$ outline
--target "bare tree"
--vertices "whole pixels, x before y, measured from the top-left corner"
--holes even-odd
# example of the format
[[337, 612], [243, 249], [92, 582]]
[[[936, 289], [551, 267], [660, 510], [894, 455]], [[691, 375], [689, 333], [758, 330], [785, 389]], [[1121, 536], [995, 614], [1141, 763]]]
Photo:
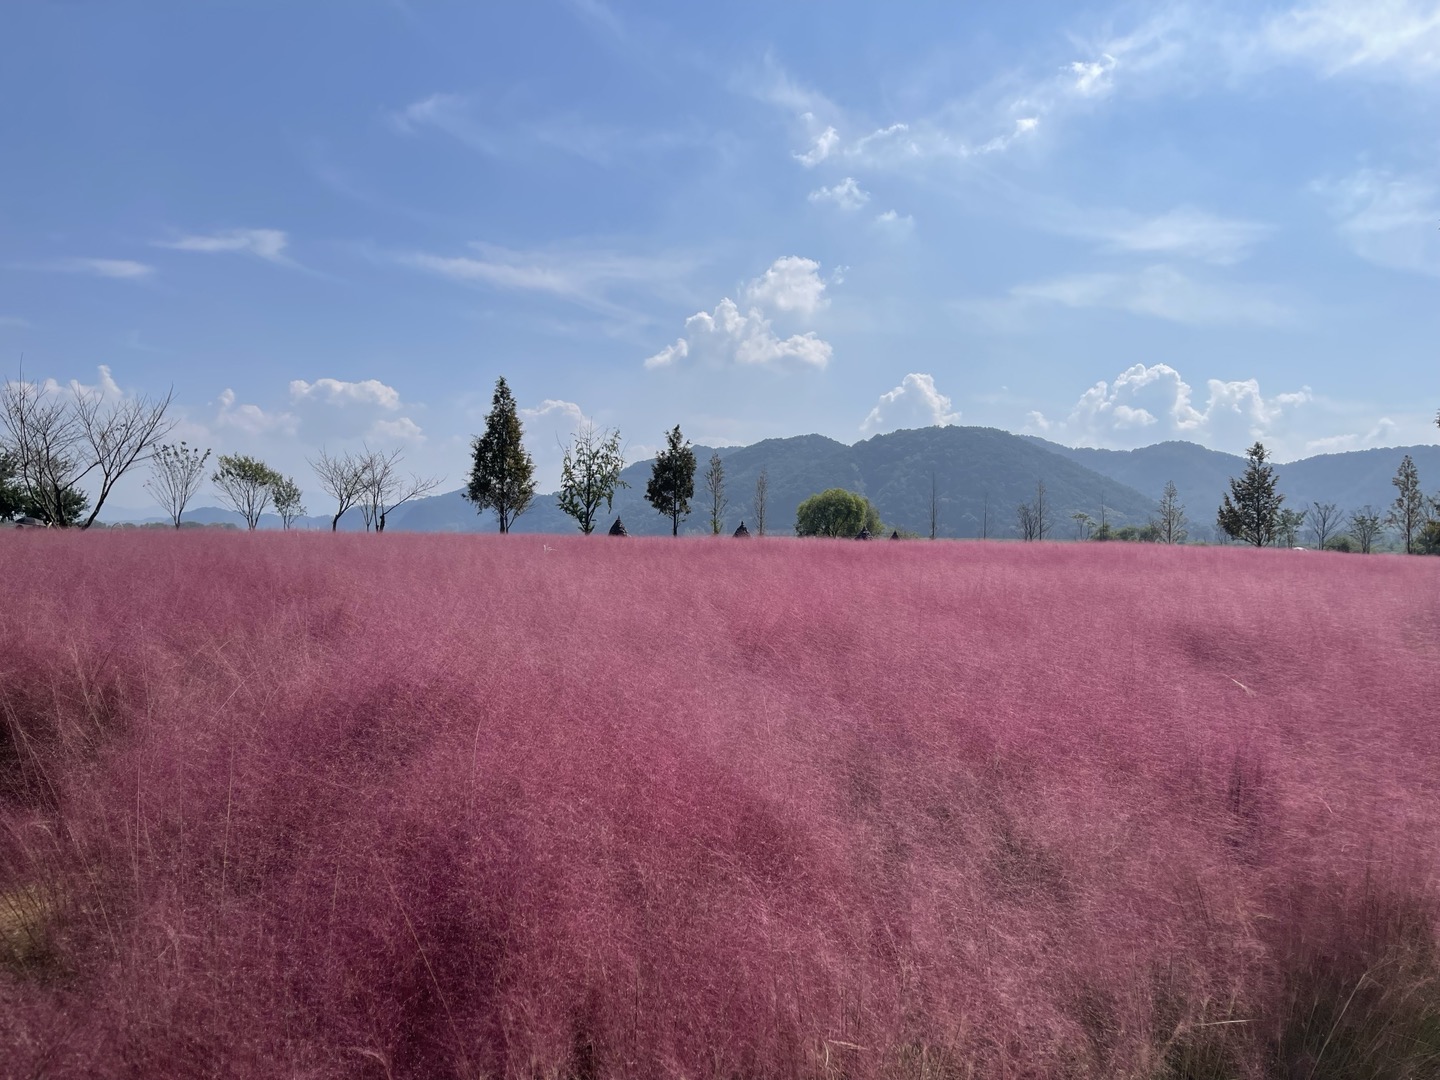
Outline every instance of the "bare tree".
[[21, 485], [46, 518], [57, 524], [65, 522], [65, 494], [88, 478], [96, 500], [81, 528], [88, 528], [95, 522], [115, 483], [135, 464], [146, 457], [175, 425], [165, 417], [173, 397], [173, 389], [162, 398], [107, 398], [105, 392], [73, 383], [68, 397], [53, 386], [24, 381], [23, 372], [19, 380], [7, 380], [0, 394], [0, 423], [4, 430], [0, 445], [18, 462]]
[[724, 514], [728, 507], [728, 500], [725, 490], [723, 461], [717, 451], [712, 453], [704, 478], [705, 486], [710, 506], [710, 522], [713, 535], [719, 535], [724, 526]]
[[1184, 505], [1179, 501], [1177, 489], [1173, 481], [1167, 481], [1159, 506], [1159, 514], [1151, 523], [1160, 542], [1167, 544], [1179, 544], [1184, 542], [1188, 536], [1187, 521]]
[[377, 533], [384, 531], [388, 514], [407, 502], [428, 493], [441, 484], [441, 477], [402, 476], [396, 467], [403, 458], [399, 449], [387, 454], [369, 450], [368, 445], [362, 457], [360, 506], [367, 530], [373, 525]]
[[337, 509], [332, 518], [332, 532], [336, 531], [341, 517], [361, 500], [365, 492], [366, 461], [364, 456], [348, 452], [332, 457], [322, 448], [319, 458], [309, 462], [321, 484], [322, 489], [337, 501]]
[[151, 477], [144, 485], [170, 517], [176, 529], [180, 527], [181, 517], [186, 506], [193, 497], [204, 479], [206, 462], [211, 454], [210, 449], [190, 448], [184, 440], [178, 445], [163, 444], [153, 451], [150, 459]]
[[1369, 554], [1375, 540], [1384, 529], [1384, 520], [1381, 514], [1372, 506], [1368, 504], [1351, 514], [1348, 522], [1350, 533], [1359, 545], [1362, 554]]
[[1035, 513], [1035, 509], [1032, 503], [1027, 502], [1016, 505], [1017, 529], [1021, 539], [1025, 541], [1034, 541], [1037, 537], [1037, 529]]
[[757, 475], [753, 505], [754, 517], [757, 527], [757, 534], [763, 537], [766, 532], [766, 514], [768, 494], [768, 473], [763, 467]]
[[1314, 537], [1317, 550], [1324, 551], [1328, 541], [1333, 537], [1340, 527], [1343, 515], [1335, 503], [1322, 503], [1317, 501], [1312, 503], [1308, 518], [1311, 533]]
[[988, 539], [988, 527], [989, 523], [988, 504], [988, 489], [983, 493], [982, 512], [982, 539]]

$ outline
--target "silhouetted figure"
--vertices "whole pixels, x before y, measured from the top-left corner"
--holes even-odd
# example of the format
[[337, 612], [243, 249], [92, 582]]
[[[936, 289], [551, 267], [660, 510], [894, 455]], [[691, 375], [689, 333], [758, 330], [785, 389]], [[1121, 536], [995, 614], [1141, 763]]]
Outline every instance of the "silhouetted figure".
[[749, 538], [751, 534], [742, 520], [739, 526], [732, 536], [737, 538]]
[[608, 536], [615, 536], [624, 537], [628, 536], [628, 532], [619, 517], [617, 517], [608, 532]]
[[862, 528], [855, 538], [857, 540], [869, 540], [872, 538], [868, 528], [862, 526]]
[[892, 532], [891, 540], [899, 540], [901, 539], [898, 529]]

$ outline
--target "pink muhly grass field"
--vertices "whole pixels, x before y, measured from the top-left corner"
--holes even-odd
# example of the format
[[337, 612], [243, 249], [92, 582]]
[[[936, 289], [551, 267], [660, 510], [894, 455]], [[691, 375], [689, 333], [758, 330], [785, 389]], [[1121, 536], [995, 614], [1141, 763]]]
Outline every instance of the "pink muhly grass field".
[[42, 1077], [1420, 1077], [1440, 1075], [1437, 893], [1440, 877], [1440, 560], [1138, 545], [683, 541], [609, 538], [160, 534], [6, 535], [0, 601], [0, 1075]]

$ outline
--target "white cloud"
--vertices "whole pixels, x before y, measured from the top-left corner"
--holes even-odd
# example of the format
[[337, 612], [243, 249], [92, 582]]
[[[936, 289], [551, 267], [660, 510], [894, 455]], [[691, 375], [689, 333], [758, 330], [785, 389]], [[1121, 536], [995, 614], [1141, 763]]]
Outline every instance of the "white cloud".
[[1011, 298], [1024, 304], [1043, 302], [1074, 308], [1099, 308], [1117, 310], [1193, 325], [1216, 324], [1278, 325], [1290, 322], [1292, 315], [1288, 307], [1253, 287], [1197, 280], [1167, 265], [1157, 265], [1135, 272], [1118, 273], [1100, 272], [1073, 275], [1012, 288]]
[[292, 380], [289, 385], [290, 399], [295, 402], [316, 401], [334, 405], [361, 404], [376, 405], [391, 411], [398, 410], [401, 406], [400, 396], [397, 390], [375, 379], [354, 382], [327, 378], [321, 378], [312, 383], [302, 379]]
[[1395, 446], [1399, 440], [1400, 424], [1388, 417], [1381, 417], [1369, 431], [1362, 433], [1349, 433], [1309, 440], [1305, 444], [1305, 455], [1340, 453], [1374, 447]]
[[289, 262], [283, 253], [288, 244], [288, 236], [284, 231], [273, 229], [231, 229], [208, 235], [186, 235], [172, 241], [155, 241], [154, 246], [176, 250], [199, 253], [244, 253], [273, 262], [284, 263]]
[[1440, 9], [1433, 3], [1414, 0], [1321, 0], [1272, 17], [1264, 27], [1262, 42], [1277, 55], [1312, 62], [1328, 75], [1350, 72], [1373, 74], [1383, 79], [1426, 81], [1440, 75]]
[[749, 283], [744, 292], [745, 299], [753, 306], [780, 312], [793, 312], [809, 316], [827, 305], [825, 297], [826, 282], [818, 275], [819, 263], [796, 255], [778, 258], [763, 275]]
[[233, 389], [227, 388], [220, 394], [214, 424], [220, 428], [229, 428], [253, 436], [280, 433], [294, 435], [299, 426], [298, 418], [287, 412], [268, 412], [254, 404], [237, 404], [237, 397]]
[[854, 177], [847, 177], [831, 187], [822, 187], [810, 193], [808, 197], [811, 203], [818, 204], [828, 202], [843, 210], [856, 211], [870, 201], [870, 194], [861, 189]]
[[1440, 217], [1440, 188], [1434, 182], [1367, 168], [1339, 181], [1325, 181], [1313, 185], [1315, 190], [1328, 199], [1337, 230], [1361, 258], [1387, 268], [1440, 276], [1440, 230], [1435, 226]]
[[932, 375], [919, 373], [906, 374], [899, 386], [881, 395], [875, 406], [860, 424], [862, 433], [874, 434], [905, 428], [954, 425], [960, 421], [961, 413], [952, 410], [951, 399], [937, 390]]
[[45, 268], [61, 272], [86, 274], [120, 280], [134, 280], [147, 277], [154, 272], [154, 266], [130, 260], [91, 258], [68, 258], [45, 264]]
[[913, 231], [914, 225], [914, 216], [899, 214], [894, 208], [883, 212], [876, 216], [874, 220], [875, 225], [893, 235], [900, 236], [906, 235]]
[[1099, 61], [1075, 61], [1066, 66], [1068, 71], [1074, 78], [1071, 88], [1073, 92], [1083, 97], [1097, 97], [1108, 93], [1114, 88], [1110, 76], [1118, 64], [1116, 57], [1103, 53]]
[[578, 404], [560, 399], [544, 399], [538, 407], [520, 409], [520, 415], [527, 424], [538, 422], [558, 423], [568, 432], [578, 431], [591, 422]]
[[418, 443], [426, 441], [422, 428], [409, 417], [403, 416], [393, 419], [383, 419], [375, 421], [371, 426], [370, 433], [372, 437], [404, 442]]
[[812, 332], [798, 334], [782, 339], [773, 332], [771, 321], [754, 307], [743, 314], [733, 300], [725, 297], [712, 313], [702, 311], [689, 317], [685, 324], [685, 336], [646, 360], [645, 367], [651, 369], [674, 366], [680, 361], [692, 357], [702, 362], [746, 366], [793, 366], [803, 368], [824, 369], [831, 358], [832, 346]]
[[1225, 218], [1188, 206], [1180, 206], [1156, 216], [1148, 217], [1133, 214], [1100, 211], [1074, 212], [1074, 219], [1063, 224], [1059, 231], [1098, 240], [1104, 250], [1112, 252], [1181, 256], [1223, 265], [1236, 263], [1247, 257], [1253, 247], [1272, 232], [1271, 226], [1245, 220]]
[[1314, 400], [1309, 388], [1265, 397], [1257, 380], [1207, 380], [1207, 398], [1203, 409], [1196, 406], [1192, 388], [1173, 367], [1163, 363], [1151, 365], [1135, 364], [1108, 383], [1102, 380], [1086, 391], [1064, 419], [1052, 420], [1039, 411], [1029, 414], [1028, 430], [1077, 445], [1102, 446], [1134, 446], [1179, 438], [1234, 452], [1257, 440], [1287, 440], [1294, 413]]
[[[807, 167], [813, 167], [831, 156], [840, 143], [840, 136], [833, 126], [827, 126], [824, 130], [813, 136], [810, 149], [803, 153], [795, 153], [793, 157]], [[814, 114], [805, 114], [807, 118]]]

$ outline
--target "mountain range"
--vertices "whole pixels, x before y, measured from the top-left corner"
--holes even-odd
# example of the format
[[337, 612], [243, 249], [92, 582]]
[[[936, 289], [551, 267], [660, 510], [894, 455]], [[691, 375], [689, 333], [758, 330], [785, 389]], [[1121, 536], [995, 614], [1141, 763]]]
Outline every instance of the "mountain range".
[[[682, 533], [701, 534], [710, 531], [702, 479], [712, 453], [722, 458], [729, 504], [724, 516], [727, 533], [743, 521], [755, 531], [755, 481], [763, 468], [768, 477], [767, 532], [790, 535], [800, 501], [831, 486], [859, 492], [873, 501], [887, 527], [928, 536], [933, 489], [939, 537], [1016, 536], [1016, 506], [1035, 498], [1038, 483], [1044, 483], [1055, 538], [1075, 535], [1071, 514], [1081, 511], [1116, 527], [1142, 524], [1152, 517], [1166, 482], [1175, 482], [1195, 539], [1213, 539], [1215, 513], [1230, 479], [1243, 473], [1247, 459], [1176, 440], [1129, 451], [1069, 447], [992, 428], [950, 426], [896, 431], [849, 445], [815, 434], [763, 441], [746, 447], [693, 447], [697, 457], [696, 496]], [[1345, 512], [1367, 504], [1383, 511], [1396, 495], [1391, 480], [1405, 454], [1412, 456], [1427, 491], [1440, 480], [1440, 445], [1423, 445], [1322, 455], [1275, 466], [1286, 504], [1302, 510], [1313, 501], [1337, 503]], [[478, 514], [457, 490], [407, 503], [389, 515], [389, 530], [481, 532], [497, 530], [493, 514]], [[628, 465], [621, 476], [630, 486], [617, 492], [612, 512], [602, 512], [602, 531], [618, 516], [633, 535], [660, 535], [671, 526], [643, 500], [652, 461]], [[554, 494], [541, 494], [513, 526], [516, 533], [570, 533], [575, 522], [559, 511]], [[185, 514], [185, 520], [203, 524], [243, 523], [237, 513], [203, 506]], [[297, 522], [301, 528], [329, 528], [329, 515], [321, 514]], [[357, 510], [342, 517], [342, 529], [364, 528]], [[260, 524], [278, 528], [279, 519], [267, 514]]]

